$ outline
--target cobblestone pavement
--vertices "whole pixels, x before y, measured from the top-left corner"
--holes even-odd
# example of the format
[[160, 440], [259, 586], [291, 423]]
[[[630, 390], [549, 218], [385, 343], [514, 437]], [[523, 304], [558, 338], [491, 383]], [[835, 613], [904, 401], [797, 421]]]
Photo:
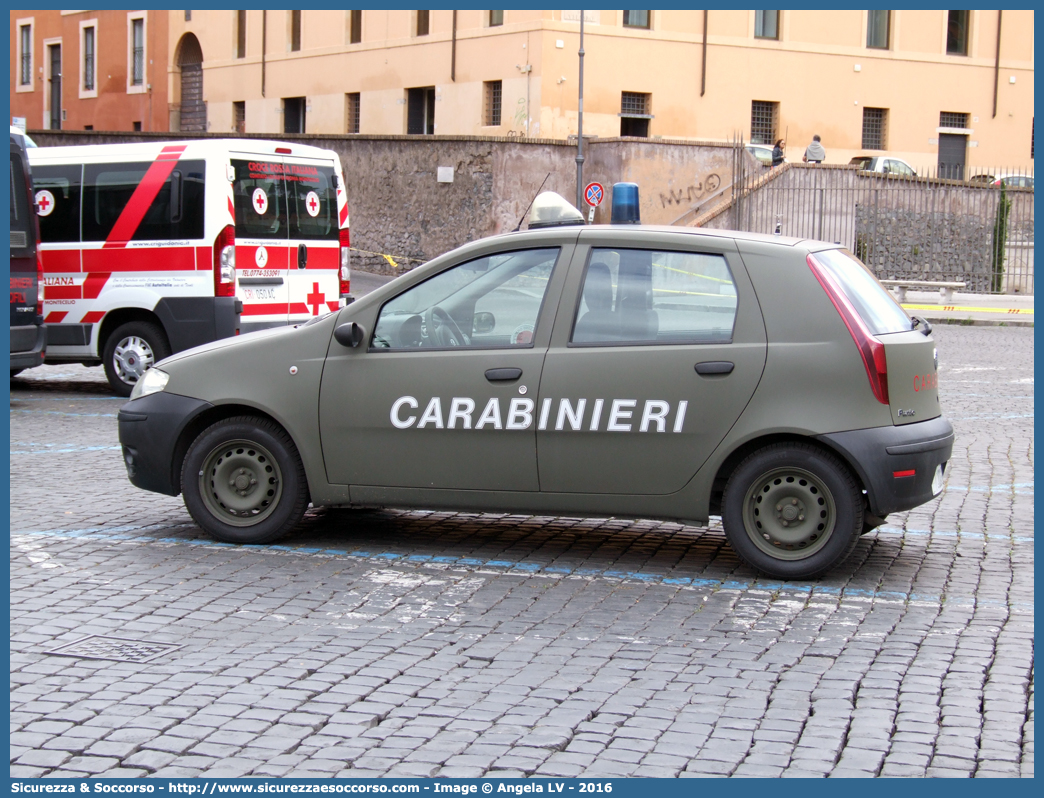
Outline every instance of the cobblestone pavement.
[[[98, 369], [45, 366], [11, 382], [12, 665], [11, 766], [12, 776], [717, 776], [1033, 776], [1033, 329], [938, 326], [943, 403], [959, 434], [945, 492], [927, 506], [899, 515], [861, 541], [848, 570], [813, 582], [778, 583], [756, 578], [729, 550], [720, 529], [637, 521], [389, 511], [310, 511], [303, 531], [267, 548], [217, 545], [196, 529], [179, 499], [140, 492], [126, 478], [117, 445], [116, 408]], [[181, 646], [145, 663], [64, 657], [46, 653], [91, 634]]]

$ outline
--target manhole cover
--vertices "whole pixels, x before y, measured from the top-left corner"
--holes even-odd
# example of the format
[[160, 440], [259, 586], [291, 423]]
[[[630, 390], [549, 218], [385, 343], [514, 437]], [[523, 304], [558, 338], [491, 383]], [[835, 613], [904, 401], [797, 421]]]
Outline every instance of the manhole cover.
[[75, 657], [89, 659], [103, 659], [139, 663], [144, 663], [181, 647], [180, 645], [160, 643], [153, 643], [115, 637], [97, 636], [90, 636], [45, 653], [54, 655]]

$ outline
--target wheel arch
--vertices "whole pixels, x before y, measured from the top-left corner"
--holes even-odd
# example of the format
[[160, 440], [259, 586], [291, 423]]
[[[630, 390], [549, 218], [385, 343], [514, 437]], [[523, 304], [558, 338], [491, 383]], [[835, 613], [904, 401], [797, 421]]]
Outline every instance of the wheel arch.
[[816, 437], [803, 436], [793, 433], [774, 433], [755, 438], [742, 443], [728, 455], [718, 468], [712, 483], [709, 510], [710, 515], [722, 515], [722, 502], [726, 485], [729, 479], [741, 462], [752, 453], [767, 446], [780, 443], [797, 443], [813, 446], [840, 459], [864, 493], [871, 499], [867, 480], [864, 473], [851, 459], [848, 453], [830, 444], [828, 440]]
[[111, 334], [123, 324], [136, 321], [154, 324], [160, 328], [167, 339], [168, 347], [170, 343], [169, 332], [158, 315], [150, 310], [138, 307], [121, 307], [109, 311], [102, 320], [99, 329], [96, 350], [99, 357], [101, 357], [108, 339]]
[[[182, 493], [181, 474], [185, 458], [192, 443], [205, 430], [212, 425], [226, 419], [241, 416], [251, 416], [263, 419], [276, 425], [291, 439], [300, 459], [300, 447], [289, 430], [274, 416], [256, 407], [242, 404], [224, 404], [208, 407], [189, 421], [181, 432], [174, 446], [171, 468], [171, 483], [175, 490], [175, 495]], [[305, 460], [301, 457], [302, 467]]]

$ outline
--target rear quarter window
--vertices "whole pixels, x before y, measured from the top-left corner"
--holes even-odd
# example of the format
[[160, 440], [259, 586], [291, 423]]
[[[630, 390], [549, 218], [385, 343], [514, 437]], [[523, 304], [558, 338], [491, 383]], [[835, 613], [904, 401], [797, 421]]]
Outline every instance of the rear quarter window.
[[38, 165], [33, 170], [33, 185], [37, 203], [41, 205], [40, 212], [40, 229], [41, 241], [45, 243], [78, 243], [80, 238], [81, 165]]
[[828, 272], [859, 314], [871, 333], [877, 335], [913, 330], [911, 319], [890, 293], [881, 284], [865, 265], [847, 250], [835, 249], [813, 253], [812, 257]]

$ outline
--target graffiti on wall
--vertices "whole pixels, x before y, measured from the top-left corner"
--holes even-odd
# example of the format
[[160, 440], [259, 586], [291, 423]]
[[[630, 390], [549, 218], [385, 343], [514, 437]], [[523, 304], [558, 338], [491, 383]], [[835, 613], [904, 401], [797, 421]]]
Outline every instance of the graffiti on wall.
[[710, 173], [704, 180], [680, 189], [667, 188], [667, 193], [660, 192], [661, 207], [665, 208], [674, 205], [692, 204], [718, 190], [722, 182], [720, 176], [716, 173]]

